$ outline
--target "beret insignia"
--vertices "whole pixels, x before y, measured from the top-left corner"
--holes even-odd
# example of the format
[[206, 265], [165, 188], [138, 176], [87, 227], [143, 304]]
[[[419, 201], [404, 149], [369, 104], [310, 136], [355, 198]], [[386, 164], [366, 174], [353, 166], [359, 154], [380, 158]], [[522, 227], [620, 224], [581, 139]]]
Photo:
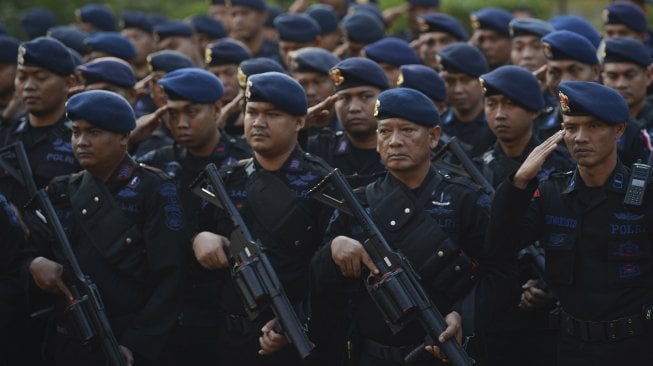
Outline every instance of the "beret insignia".
[[477, 29], [480, 28], [480, 22], [477, 16], [475, 15], [470, 15], [470, 22], [473, 29]]
[[206, 64], [210, 64], [212, 61], [212, 51], [210, 47], [207, 47], [205, 50], [204, 59], [205, 57], [205, 62]]
[[422, 18], [418, 18], [418, 25], [421, 32], [428, 32], [429, 30], [429, 26], [427, 22]]
[[339, 68], [335, 68], [330, 71], [330, 77], [336, 87], [342, 84], [345, 80], [341, 73]]
[[380, 101], [377, 99], [375, 103], [374, 112], [374, 117], [377, 117], [379, 113], [380, 105]]
[[568, 96], [563, 93], [564, 92], [559, 92], [559, 99], [561, 108], [563, 112], [568, 113], [571, 111], [571, 110], [568, 103]]
[[237, 77], [239, 85], [241, 88], [245, 88], [247, 85], [247, 75], [243, 72], [241, 68], [239, 66], [237, 73]]
[[543, 42], [543, 50], [546, 57], [550, 59], [553, 58], [553, 53], [550, 44], [546, 42]]
[[20, 46], [18, 50], [17, 61], [19, 65], [23, 65], [24, 63], [24, 56], [26, 52], [26, 49], [22, 46]]
[[400, 86], [404, 83], [404, 78], [403, 73], [400, 72], [397, 79], [397, 85]]

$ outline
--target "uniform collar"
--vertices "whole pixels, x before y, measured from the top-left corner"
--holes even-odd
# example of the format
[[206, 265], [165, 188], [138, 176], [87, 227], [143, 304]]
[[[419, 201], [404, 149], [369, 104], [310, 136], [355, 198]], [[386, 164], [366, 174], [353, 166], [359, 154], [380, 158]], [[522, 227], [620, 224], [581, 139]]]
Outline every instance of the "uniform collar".
[[[615, 168], [603, 187], [604, 190], [619, 193], [625, 193], [630, 171], [618, 160]], [[585, 185], [580, 176], [577, 167], [562, 194], [568, 194], [574, 192], [580, 187], [584, 187]]]
[[[305, 162], [302, 158], [304, 153], [297, 144], [287, 159], [282, 165], [278, 172], [293, 172], [303, 171]], [[255, 158], [253, 160], [254, 166], [257, 171], [263, 169]]]

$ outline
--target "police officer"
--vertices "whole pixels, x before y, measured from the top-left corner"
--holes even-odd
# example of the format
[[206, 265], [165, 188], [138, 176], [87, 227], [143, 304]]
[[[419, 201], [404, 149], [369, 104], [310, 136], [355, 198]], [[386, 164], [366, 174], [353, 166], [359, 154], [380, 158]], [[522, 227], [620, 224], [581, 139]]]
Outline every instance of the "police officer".
[[84, 57], [84, 61], [87, 62], [97, 58], [111, 56], [117, 57], [129, 62], [131, 62], [137, 56], [136, 49], [132, 43], [127, 37], [115, 32], [97, 32], [91, 34], [84, 40], [84, 44], [89, 51]]
[[399, 69], [402, 65], [415, 64], [419, 64], [420, 60], [416, 52], [412, 49], [408, 43], [402, 39], [394, 37], [387, 37], [366, 46], [363, 50], [366, 57], [376, 62], [384, 71], [389, 82], [390, 89], [396, 87], [399, 74]]
[[509, 28], [509, 24], [514, 16], [506, 10], [492, 7], [486, 7], [470, 14], [470, 23], [474, 31], [470, 39], [471, 44], [478, 48], [486, 58], [490, 68], [493, 69], [503, 65], [510, 64], [511, 58], [511, 44]]
[[264, 0], [232, 0], [230, 9], [232, 22], [231, 20], [230, 37], [231, 37], [244, 43], [250, 51], [253, 57], [269, 57], [281, 62], [278, 45], [264, 37], [264, 24], [267, 17], [267, 8]]
[[[547, 58], [547, 73], [546, 77], [548, 86], [552, 93], [556, 94], [559, 83], [566, 80], [581, 81], [597, 81], [600, 74], [600, 65], [596, 54], [596, 50], [588, 40], [573, 32], [563, 30], [550, 33], [542, 38]], [[618, 141], [618, 148], [620, 159], [628, 166], [640, 159], [646, 162], [651, 148], [647, 146], [648, 136], [634, 123], [627, 123], [625, 132]], [[560, 108], [556, 108], [549, 115], [544, 115], [540, 118], [538, 135], [542, 141], [549, 137], [561, 127], [561, 115]]]
[[444, 81], [438, 73], [432, 68], [424, 65], [416, 64], [414, 65], [404, 65], [400, 67], [400, 74], [398, 80], [398, 87], [412, 88], [421, 92], [430, 98], [436, 106], [442, 117], [447, 110], [447, 93]]
[[[309, 262], [312, 255], [321, 242], [331, 210], [306, 197], [307, 191], [323, 178], [328, 171], [321, 160], [301, 151], [297, 144], [297, 133], [303, 127], [307, 104], [303, 88], [289, 76], [274, 71], [250, 76], [247, 83], [244, 117], [246, 139], [254, 152], [254, 157], [223, 173], [223, 178], [228, 192], [253, 236], [259, 239], [291, 302], [298, 303], [307, 294]], [[287, 346], [277, 352], [267, 354], [278, 347], [269, 346], [268, 340], [279, 346], [276, 340], [282, 337], [274, 332], [270, 322], [272, 314], [264, 314], [252, 323], [245, 314], [241, 301], [235, 290], [233, 281], [228, 280], [220, 295], [224, 325], [220, 330], [217, 346], [221, 364], [228, 365], [244, 364], [251, 365], [297, 365], [301, 362], [292, 346]], [[203, 215], [202, 232], [195, 236], [193, 247], [196, 258], [201, 265], [209, 269], [228, 268], [227, 244], [233, 225], [224, 212], [217, 210], [214, 215]], [[264, 345], [259, 345], [259, 336], [265, 339]]]
[[115, 16], [111, 9], [106, 6], [92, 3], [84, 6], [76, 10], [75, 13], [76, 18], [79, 23], [78, 26], [81, 30], [89, 33], [98, 32], [116, 32], [116, 21]]
[[[446, 241], [473, 256], [482, 252], [489, 207], [489, 198], [471, 188], [470, 182], [438, 173], [430, 163], [430, 153], [437, 145], [440, 133], [438, 112], [431, 100], [420, 92], [409, 88], [398, 88], [383, 92], [377, 98], [378, 150], [388, 170], [387, 174], [357, 192], [361, 203], [368, 207], [381, 232], [392, 247], [406, 255], [412, 266], [422, 276], [422, 284], [444, 315], [451, 309], [451, 304], [468, 291], [472, 284], [468, 283], [455, 291], [447, 286], [459, 279], [465, 278], [466, 273], [443, 285], [437, 285], [439, 275], [451, 274], [445, 269], [440, 272], [430, 266]], [[390, 331], [377, 307], [365, 290], [361, 279], [366, 267], [371, 272], [377, 270], [361, 243], [364, 239], [359, 228], [350, 216], [336, 212], [327, 233], [328, 243], [315, 254], [312, 263], [315, 279], [313, 299], [314, 320], [312, 329], [321, 354], [328, 360], [324, 364], [341, 364], [337, 357], [341, 340], [345, 315], [348, 311], [354, 334], [351, 338], [354, 350], [359, 349], [360, 357], [349, 361], [356, 365], [402, 365], [404, 357], [424, 340], [424, 331], [415, 323], [395, 334]], [[440, 340], [460, 334], [461, 328], [458, 312], [447, 315], [450, 326]], [[430, 356], [414, 364], [431, 366], [434, 362]]]
[[76, 68], [83, 80], [83, 90], [104, 90], [111, 91], [120, 95], [128, 101], [132, 106], [136, 99], [136, 92], [134, 88], [136, 81], [134, 73], [131, 67], [127, 62], [115, 57], [102, 57], [81, 65]]
[[332, 53], [340, 43], [342, 39], [342, 31], [339, 25], [339, 20], [338, 16], [331, 5], [318, 3], [311, 6], [304, 12], [318, 22], [320, 29], [320, 38], [319, 47], [323, 48]]
[[648, 34], [648, 27], [646, 17], [643, 11], [639, 7], [634, 4], [626, 2], [619, 2], [615, 3], [610, 3], [604, 10], [604, 27], [603, 36], [604, 40], [608, 40], [616, 38], [630, 38], [643, 43], [647, 40]]
[[385, 36], [385, 30], [383, 22], [369, 12], [365, 11], [356, 11], [346, 16], [341, 22], [341, 26], [344, 32], [345, 37], [344, 42], [332, 53], [344, 60], [350, 57], [363, 57], [362, 50], [366, 45], [376, 42]]
[[[161, 169], [169, 175], [175, 178], [180, 189], [180, 197], [190, 232], [194, 232], [200, 209], [207, 204], [187, 188], [207, 164], [214, 163], [220, 167], [226, 167], [250, 156], [249, 148], [245, 141], [228, 136], [218, 129], [216, 122], [220, 111], [220, 99], [222, 95], [222, 85], [217, 77], [206, 71], [196, 68], [182, 68], [168, 74], [159, 81], [168, 96], [167, 107], [168, 118], [166, 123], [176, 141], [173, 145], [159, 148], [141, 157], [139, 161]], [[175, 344], [174, 361], [178, 364], [189, 362], [195, 365], [216, 365], [215, 345], [218, 332], [219, 314], [217, 310], [219, 303], [215, 275], [201, 268], [192, 267], [188, 276], [184, 299], [184, 308], [175, 333]]]
[[641, 42], [631, 39], [621, 38], [619, 39], [612, 39], [605, 42], [602, 76], [603, 84], [619, 92], [628, 104], [630, 114], [640, 127], [646, 130], [650, 136], [653, 129], [653, 106], [649, 101], [646, 94], [647, 89], [651, 84], [653, 77], [650, 66], [653, 61], [649, 52]]
[[[631, 172], [618, 158], [616, 141], [623, 133], [629, 116], [627, 104], [616, 91], [596, 83], [567, 81], [560, 84], [559, 93], [564, 128], [535, 149], [512, 177], [499, 187], [493, 203], [490, 237], [496, 256], [514, 255], [514, 249], [539, 239], [546, 251], [546, 279], [562, 305], [558, 349], [558, 365], [610, 365], [614, 364], [645, 365], [653, 362], [653, 353], [650, 347], [652, 336], [645, 320], [646, 309], [653, 301], [650, 258], [651, 242], [646, 233], [650, 225], [651, 201], [650, 190], [644, 181], [645, 194], [643, 204], [627, 204], [624, 199]], [[546, 158], [563, 139], [577, 164], [573, 173], [554, 176], [538, 183], [536, 176]]]
[[279, 52], [282, 62], [287, 70], [291, 61], [289, 55], [290, 52], [306, 47], [314, 47], [319, 44], [320, 26], [313, 18], [306, 14], [281, 14], [274, 19], [274, 26], [278, 34], [278, 40]]
[[187, 23], [180, 21], [165, 21], [154, 26], [153, 31], [155, 35], [155, 40], [158, 50], [171, 50], [180, 52], [184, 54], [192, 60], [195, 66], [200, 67], [204, 66], [203, 60], [195, 33], [194, 29]]
[[489, 67], [482, 53], [474, 47], [463, 43], [455, 43], [445, 48], [438, 54], [439, 68], [445, 72], [443, 78], [445, 82], [450, 109], [442, 121], [442, 132], [450, 137], [454, 136], [459, 139], [463, 148], [470, 158], [476, 157], [486, 151], [495, 142], [495, 137], [489, 129], [483, 111], [483, 90], [478, 78], [483, 74], [489, 71]]
[[190, 20], [196, 35], [198, 48], [200, 54], [203, 54], [208, 45], [228, 36], [227, 33], [220, 21], [208, 15], [194, 15]]
[[139, 12], [122, 12], [121, 15], [123, 23], [121, 34], [129, 39], [132, 43], [136, 50], [136, 57], [134, 57], [132, 63], [137, 79], [140, 80], [149, 74], [147, 59], [148, 55], [156, 51], [153, 32], [153, 26], [150, 20], [145, 13]]
[[333, 138], [310, 138], [307, 146], [307, 150], [325, 159], [329, 165], [339, 168], [345, 175], [356, 176], [356, 181], [351, 181], [352, 185], [356, 186], [370, 181], [376, 173], [381, 173], [385, 171], [376, 148], [377, 141], [376, 128], [376, 121], [374, 117], [374, 104], [379, 93], [389, 88], [387, 77], [377, 63], [365, 58], [354, 57], [344, 60], [335, 65], [330, 71], [331, 79], [335, 85], [336, 93], [335, 111], [338, 119], [344, 131], [335, 133]]
[[[532, 272], [529, 263], [518, 262], [516, 256], [499, 262], [492, 263], [492, 270], [488, 270], [481, 280], [480, 297], [484, 302], [480, 316], [487, 346], [487, 365], [555, 365], [555, 332], [546, 329], [549, 308], [519, 308], [522, 286], [535, 286], [535, 281], [526, 282], [531, 278], [537, 278]], [[485, 91], [484, 106], [486, 117], [491, 130], [497, 137], [496, 144], [481, 157], [482, 174], [495, 188], [511, 174], [515, 172], [528, 155], [540, 142], [533, 133], [533, 121], [544, 106], [538, 81], [532, 73], [521, 67], [509, 65], [500, 67], [480, 77]], [[564, 149], [554, 151], [538, 173], [538, 178], [544, 179], [554, 172], [565, 172], [573, 168], [571, 160]]]
[[[48, 184], [48, 193], [67, 233], [82, 270], [94, 280], [101, 294], [112, 329], [128, 364], [156, 365], [165, 363], [163, 355], [167, 338], [179, 311], [182, 271], [184, 260], [183, 243], [190, 238], [184, 230], [183, 211], [178, 199], [176, 185], [158, 170], [137, 164], [127, 153], [128, 133], [135, 127], [135, 117], [131, 107], [125, 99], [111, 92], [96, 90], [77, 94], [68, 101], [66, 111], [73, 123], [72, 145], [75, 156], [84, 169], [80, 173], [58, 177]], [[69, 300], [60, 295], [57, 309], [54, 314], [52, 335], [47, 344], [49, 358], [53, 365], [94, 365], [103, 364], [105, 356], [97, 343], [83, 344], [76, 338], [74, 321], [70, 312], [65, 311]], [[34, 228], [28, 253], [29, 272], [36, 285], [43, 290], [70, 296], [67, 284], [69, 272], [64, 269], [65, 257], [47, 233]]]
[[419, 31], [420, 29], [419, 37], [414, 41], [410, 45], [416, 49], [423, 63], [435, 69], [437, 65], [436, 58], [436, 54], [444, 48], [449, 45], [456, 42], [465, 42], [468, 38], [468, 34], [457, 19], [447, 14], [435, 13], [431, 13], [418, 16]]

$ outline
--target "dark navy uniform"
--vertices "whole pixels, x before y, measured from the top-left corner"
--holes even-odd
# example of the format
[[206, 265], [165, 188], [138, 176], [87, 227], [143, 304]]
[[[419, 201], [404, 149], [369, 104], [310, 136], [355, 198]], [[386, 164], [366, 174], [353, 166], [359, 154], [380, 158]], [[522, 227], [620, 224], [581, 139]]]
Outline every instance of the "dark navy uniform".
[[462, 122], [457, 119], [452, 109], [450, 109], [442, 118], [442, 132], [448, 136], [456, 136], [459, 140], [463, 148], [470, 158], [476, 157], [484, 153], [496, 141], [496, 137], [489, 128], [483, 111], [471, 122]]
[[[103, 183], [85, 171], [75, 174], [56, 178], [48, 186], [48, 192], [81, 267], [82, 271], [94, 281], [100, 291], [112, 329], [119, 344], [126, 346], [134, 353], [136, 364], [165, 364], [161, 359], [169, 332], [180, 311], [182, 270], [187, 253], [182, 250], [189, 239], [184, 227], [183, 212], [178, 198], [176, 184], [159, 171], [136, 163], [126, 155], [109, 180]], [[104, 354], [94, 342], [87, 347], [82, 346], [74, 334], [74, 325], [67, 312], [61, 296], [54, 318], [52, 334], [47, 344], [48, 353], [54, 365], [98, 365], [104, 363]], [[44, 256], [60, 263], [66, 263], [64, 256], [45, 230], [32, 230], [30, 257]], [[64, 270], [64, 280], [71, 274]]]
[[[483, 249], [490, 200], [488, 196], [470, 188], [473, 184], [465, 179], [445, 176], [431, 168], [422, 185], [411, 191], [390, 174], [357, 191], [359, 199], [365, 206], [370, 206], [371, 214], [385, 238], [395, 249], [406, 255], [415, 270], [422, 275], [422, 283], [443, 315], [450, 311], [453, 303], [467, 292], [454, 293], [452, 289], [435, 285], [435, 278], [440, 274], [428, 274], [428, 264], [442, 243], [437, 239], [448, 237], [469, 256], [478, 258]], [[315, 254], [312, 263], [316, 292], [312, 295], [313, 301], [314, 320], [311, 330], [318, 344], [318, 349], [326, 364], [339, 364], [343, 346], [333, 339], [341, 340], [347, 330], [340, 328], [345, 322], [341, 317], [348, 312], [352, 323], [353, 334], [349, 338], [354, 350], [360, 346], [361, 358], [352, 362], [359, 365], [403, 365], [403, 357], [424, 341], [424, 332], [418, 324], [412, 324], [393, 336], [377, 307], [367, 293], [361, 279], [348, 279], [343, 276], [332, 258], [330, 245], [326, 245]], [[349, 216], [336, 211], [327, 233], [328, 239], [344, 234], [363, 241], [361, 229]], [[416, 364], [423, 365], [438, 364], [430, 355]], [[347, 343], [347, 352], [352, 351], [351, 343]], [[447, 286], [455, 281], [446, 281]]]
[[547, 279], [563, 308], [558, 356], [561, 365], [612, 365], [616, 364], [645, 365], [653, 362], [652, 335], [644, 332], [645, 327], [642, 306], [653, 303], [653, 265], [651, 261], [652, 243], [648, 234], [653, 208], [652, 194], [648, 191], [642, 207], [627, 206], [623, 201], [630, 171], [619, 162], [604, 187], [592, 188], [586, 187], [578, 173], [553, 176], [538, 185], [532, 184], [525, 190], [518, 189], [509, 182], [502, 184], [496, 194], [493, 205], [491, 228], [493, 244], [503, 251], [513, 251], [515, 247], [527, 245], [539, 238], [546, 251], [546, 271]]
[[374, 149], [361, 149], [354, 147], [344, 131], [334, 131], [323, 127], [317, 134], [309, 137], [306, 150], [322, 158], [331, 166], [339, 169], [347, 176], [351, 185], [355, 187], [364, 185], [373, 181], [377, 175], [386, 171], [386, 168], [382, 162], [379, 153]]
[[[212, 163], [224, 168], [235, 164], [240, 160], [252, 156], [249, 147], [243, 140], [222, 134], [212, 154], [206, 157], [198, 157], [191, 154], [184, 148], [176, 144], [172, 146], [161, 148], [151, 152], [142, 157], [139, 161], [161, 169], [176, 180], [178, 186], [180, 198], [184, 211], [189, 232], [195, 232], [200, 212], [208, 203], [190, 191], [189, 186], [207, 164]], [[212, 356], [215, 351], [215, 340], [220, 319], [219, 304], [219, 287], [221, 283], [215, 272], [209, 271], [198, 265], [191, 265], [185, 288], [183, 310], [178, 323], [180, 327], [175, 333], [179, 332], [183, 334], [187, 332], [194, 333], [193, 338], [181, 337], [175, 340], [176, 346], [188, 349], [195, 349], [191, 352], [195, 358], [193, 362], [199, 362], [208, 358], [204, 353], [209, 352]], [[174, 360], [177, 362], [192, 361], [191, 360]]]
[[[263, 170], [254, 159], [246, 160], [222, 174], [229, 195], [241, 214], [253, 237], [259, 239], [291, 302], [297, 304], [306, 296], [308, 289], [308, 275], [310, 258], [321, 243], [331, 213], [330, 209], [307, 197], [307, 192], [329, 172], [322, 160], [295, 148], [280, 170], [273, 172]], [[241, 301], [232, 281], [228, 279], [221, 294], [221, 310], [225, 323], [221, 330], [217, 348], [222, 365], [297, 365], [301, 363], [294, 348], [290, 345], [272, 355], [262, 356], [257, 355], [261, 327], [272, 318], [273, 314], [264, 314], [254, 322], [248, 320]], [[226, 212], [215, 210], [214, 215], [202, 215], [201, 230], [207, 230], [229, 237], [234, 227]], [[227, 271], [221, 271], [222, 275], [228, 276]]]
[[[5, 126], [0, 130], [0, 146], [6, 146], [18, 141], [23, 142], [31, 167], [33, 178], [38, 188], [42, 188], [54, 177], [79, 171], [80, 167], [72, 152], [71, 142], [71, 122], [64, 115], [52, 126], [35, 128], [30, 125], [26, 115], [16, 123]], [[0, 191], [4, 192], [6, 196], [20, 208], [28, 201], [27, 190], [7, 173], [3, 172], [0, 176]], [[13, 166], [18, 166], [14, 159], [6, 159]]]

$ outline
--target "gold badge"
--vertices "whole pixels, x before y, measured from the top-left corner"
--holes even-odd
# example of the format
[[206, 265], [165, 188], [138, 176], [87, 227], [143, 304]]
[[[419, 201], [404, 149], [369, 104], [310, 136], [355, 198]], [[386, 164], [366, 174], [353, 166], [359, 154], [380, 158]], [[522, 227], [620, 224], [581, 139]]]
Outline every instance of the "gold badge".
[[473, 29], [477, 29], [480, 28], [480, 22], [477, 16], [475, 15], [470, 15], [470, 20], [471, 26]]
[[380, 101], [377, 99], [375, 103], [374, 112], [374, 117], [377, 117], [379, 113], [380, 105]]
[[512, 39], [515, 35], [514, 27], [513, 26], [512, 21], [509, 25], [509, 34]]
[[335, 68], [330, 71], [330, 77], [336, 87], [342, 84], [345, 80], [343, 76], [342, 76], [339, 68]]
[[571, 111], [570, 107], [569, 106], [568, 96], [564, 94], [564, 93], [560, 91], [559, 94], [559, 98], [560, 104], [562, 111], [566, 113], [570, 113]]
[[404, 78], [403, 73], [400, 72], [397, 79], [397, 86], [401, 86], [404, 82]]
[[245, 94], [246, 99], [249, 100], [251, 98], [251, 94], [252, 82], [248, 80], [246, 83], [246, 87]]
[[551, 59], [553, 58], [553, 54], [550, 43], [544, 42], [542, 43], [543, 47], [543, 50], [546, 57], [546, 58]]
[[154, 70], [152, 63], [152, 58], [149, 54], [146, 59], [147, 61], [147, 63], [148, 73], [152, 73]]
[[81, 11], [80, 9], [76, 9], [74, 12], [75, 18], [78, 22], [82, 22], [81, 17]]
[[487, 87], [486, 83], [483, 78], [480, 77], [478, 78], [483, 91], [483, 93], [487, 93]]
[[444, 71], [444, 67], [442, 63], [442, 59], [441, 56], [437, 55], [436, 54], [435, 63], [435, 68], [438, 72], [442, 72]]
[[610, 14], [608, 9], [604, 9], [602, 13], [602, 18], [604, 23], [608, 23], [610, 16]]
[[204, 59], [205, 57], [205, 64], [209, 65], [212, 61], [212, 51], [210, 47], [207, 47], [205, 50]]
[[239, 66], [237, 73], [237, 77], [239, 85], [241, 88], [245, 89], [247, 84], [247, 75], [243, 72], [241, 68]]
[[424, 33], [429, 31], [429, 25], [426, 20], [422, 18], [418, 18], [418, 24], [420, 31]]
[[17, 60], [18, 65], [23, 65], [24, 63], [24, 58], [26, 51], [27, 50], [23, 47], [25, 46], [20, 46], [18, 50], [17, 59]]

